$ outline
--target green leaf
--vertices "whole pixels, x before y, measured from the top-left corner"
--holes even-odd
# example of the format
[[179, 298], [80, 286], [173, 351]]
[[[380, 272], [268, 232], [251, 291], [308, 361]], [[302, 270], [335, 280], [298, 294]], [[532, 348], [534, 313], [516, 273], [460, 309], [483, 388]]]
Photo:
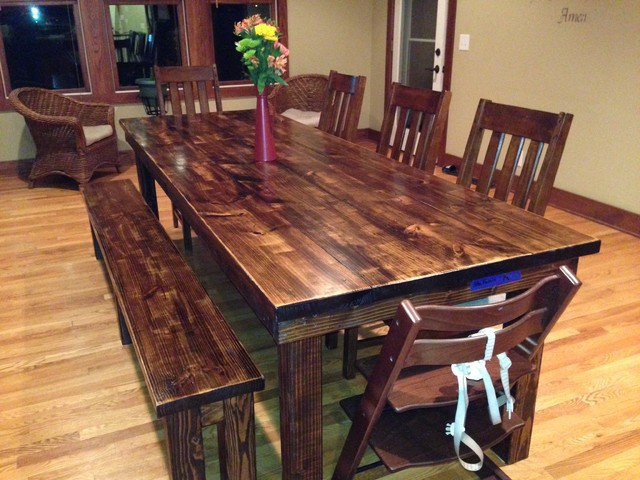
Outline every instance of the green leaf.
[[262, 94], [264, 90], [266, 83], [264, 76], [260, 76], [258, 79], [257, 85], [257, 89], [260, 94]]

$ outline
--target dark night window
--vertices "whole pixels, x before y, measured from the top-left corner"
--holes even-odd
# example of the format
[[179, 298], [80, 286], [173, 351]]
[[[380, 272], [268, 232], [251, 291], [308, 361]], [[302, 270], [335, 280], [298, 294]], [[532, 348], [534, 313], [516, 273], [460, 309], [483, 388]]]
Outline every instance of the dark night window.
[[26, 6], [0, 6], [0, 28], [6, 63], [11, 89], [30, 86], [54, 89], [85, 89], [85, 67], [80, 45], [77, 24], [77, 3], [65, 2], [60, 4], [33, 2]]
[[273, 2], [265, 2], [259, 3], [255, 2], [244, 4], [225, 4], [221, 1], [211, 5], [214, 42], [214, 53], [219, 75], [221, 81], [240, 81], [247, 80], [244, 68], [240, 60], [241, 54], [235, 50], [235, 44], [239, 39], [234, 33], [233, 28], [236, 23], [254, 14], [259, 14], [264, 19], [272, 19], [277, 20], [273, 12], [276, 7], [272, 8]]

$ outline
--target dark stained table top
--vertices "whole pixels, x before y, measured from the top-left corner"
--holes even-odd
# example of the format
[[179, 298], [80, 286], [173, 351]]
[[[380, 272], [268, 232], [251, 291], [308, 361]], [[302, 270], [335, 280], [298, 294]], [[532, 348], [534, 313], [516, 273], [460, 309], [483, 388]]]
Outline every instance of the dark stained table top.
[[305, 322], [332, 311], [371, 304], [382, 299], [398, 298], [445, 284], [467, 281], [503, 272], [566, 260], [598, 252], [601, 242], [503, 202], [496, 201], [416, 169], [398, 164], [362, 147], [279, 116], [274, 117], [274, 131], [278, 160], [267, 163], [256, 163], [253, 158], [253, 110], [196, 116], [192, 118], [154, 117], [121, 120], [127, 139], [139, 158], [213, 252], [218, 261], [274, 336], [278, 323], [302, 318]]

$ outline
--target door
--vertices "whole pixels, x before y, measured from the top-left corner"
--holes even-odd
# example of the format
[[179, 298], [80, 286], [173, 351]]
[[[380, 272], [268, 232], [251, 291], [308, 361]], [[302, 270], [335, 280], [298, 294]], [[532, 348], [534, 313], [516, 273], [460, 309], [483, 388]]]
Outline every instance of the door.
[[392, 79], [401, 83], [412, 86], [442, 91], [444, 84], [445, 55], [447, 22], [447, 12], [450, 0], [396, 0], [394, 17], [395, 21], [394, 50], [393, 57], [394, 61]]

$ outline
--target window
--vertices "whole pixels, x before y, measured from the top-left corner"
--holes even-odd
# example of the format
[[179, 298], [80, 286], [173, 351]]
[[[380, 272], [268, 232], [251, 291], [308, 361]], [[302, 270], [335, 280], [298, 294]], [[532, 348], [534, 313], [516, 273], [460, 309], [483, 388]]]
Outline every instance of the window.
[[116, 66], [116, 84], [122, 87], [135, 86], [138, 78], [152, 78], [153, 65], [168, 66], [182, 65], [182, 51], [180, 39], [180, 24], [184, 24], [177, 4], [159, 4], [155, 3], [147, 4], [123, 4], [119, 2], [110, 2], [109, 9], [109, 16], [113, 41]]
[[7, 92], [13, 89], [28, 86], [32, 86], [52, 89], [83, 90], [86, 84], [86, 66], [82, 53], [81, 40], [75, 23], [78, 16], [78, 6], [76, 2], [31, 2], [27, 5], [15, 6], [0, 6], [0, 27], [2, 38], [0, 44], [3, 48], [2, 70], [9, 74], [4, 76]]
[[253, 2], [249, 4], [226, 3], [219, 1], [211, 5], [211, 10], [214, 50], [214, 55], [221, 82], [230, 81], [242, 81], [247, 78], [240, 60], [241, 54], [235, 50], [235, 42], [240, 39], [234, 35], [233, 25], [252, 15], [259, 14], [264, 19], [276, 19], [272, 10], [272, 2]]
[[4, 0], [0, 0], [0, 81], [4, 95], [0, 95], [0, 110], [11, 109], [7, 97], [11, 90], [23, 86], [36, 86], [83, 94], [83, 99], [112, 103], [139, 103], [136, 79], [151, 77], [153, 65], [203, 65], [217, 63], [226, 97], [252, 95], [254, 88], [245, 78], [234, 44], [238, 39], [233, 34], [233, 24], [254, 13], [276, 20], [283, 32], [283, 41], [286, 45], [286, 0]]

